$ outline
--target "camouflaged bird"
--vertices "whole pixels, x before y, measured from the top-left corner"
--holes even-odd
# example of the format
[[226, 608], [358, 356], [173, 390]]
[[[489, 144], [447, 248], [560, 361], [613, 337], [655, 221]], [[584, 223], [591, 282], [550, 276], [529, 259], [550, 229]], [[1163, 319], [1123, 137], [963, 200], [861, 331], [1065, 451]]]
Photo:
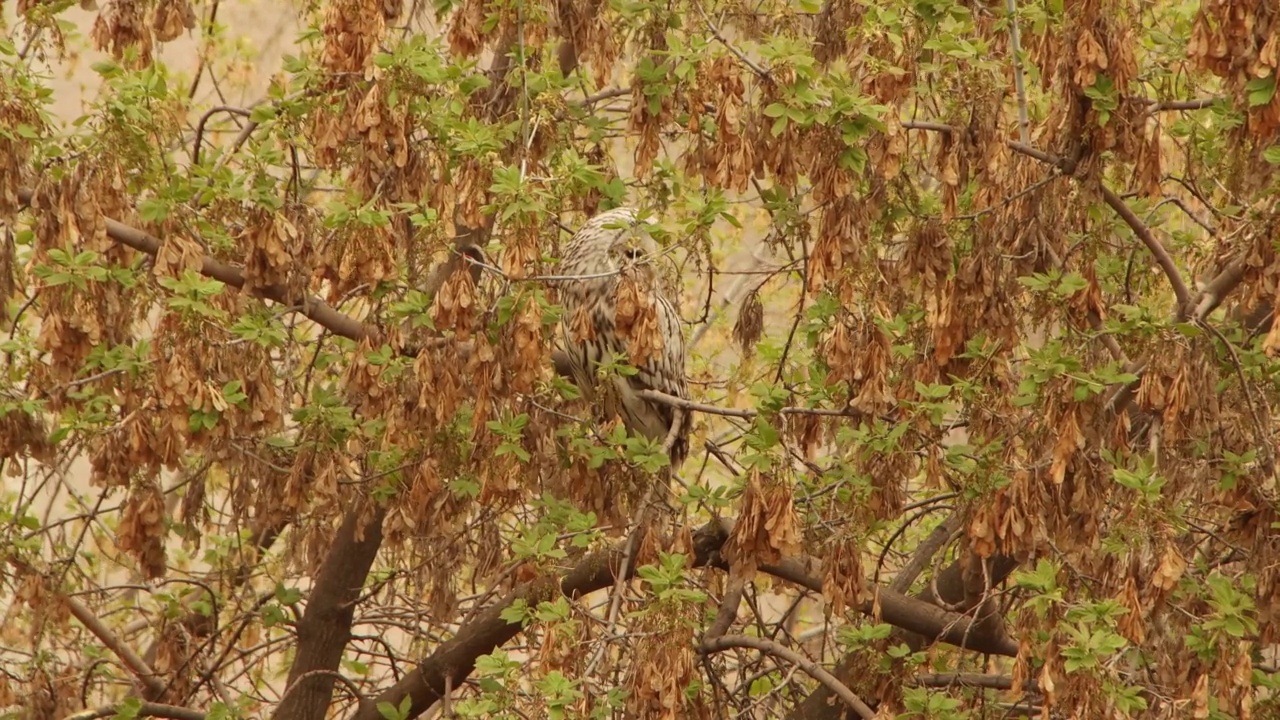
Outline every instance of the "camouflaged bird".
[[[663, 443], [675, 471], [688, 455], [690, 420], [688, 411], [641, 397], [637, 391], [651, 389], [683, 399], [690, 398], [685, 376], [685, 344], [679, 314], [662, 289], [663, 282], [654, 264], [660, 250], [651, 236], [639, 226], [637, 210], [620, 207], [591, 217], [576, 233], [563, 250], [556, 283], [565, 312], [561, 322], [562, 341], [574, 381], [588, 401], [597, 402], [608, 418], [617, 413], [630, 432]], [[627, 376], [614, 372], [601, 379], [597, 374], [598, 367], [623, 361], [638, 371]]]

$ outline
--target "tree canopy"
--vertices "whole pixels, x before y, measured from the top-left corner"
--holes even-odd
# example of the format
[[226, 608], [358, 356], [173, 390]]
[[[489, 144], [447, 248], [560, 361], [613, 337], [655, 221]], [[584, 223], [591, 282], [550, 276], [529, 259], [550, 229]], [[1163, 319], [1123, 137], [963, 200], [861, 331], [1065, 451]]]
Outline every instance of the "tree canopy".
[[[1276, 485], [1280, 264], [1276, 249], [1280, 144], [1280, 9], [1241, 0], [556, 0], [328, 0], [269, 7], [298, 19], [281, 70], [269, 77], [218, 0], [20, 1], [0, 19], [0, 279], [5, 383], [0, 384], [0, 713], [21, 718], [670, 718], [1266, 718], [1280, 713], [1280, 499]], [[649, 394], [694, 415], [690, 457], [672, 478], [659, 442], [632, 436], [581, 398], [558, 355], [557, 258], [570, 233], [592, 215], [625, 204], [643, 209], [663, 253], [654, 262], [680, 303], [692, 400]], [[57, 78], [75, 70], [89, 80], [83, 109], [55, 114]], [[195, 63], [179, 71], [166, 47], [193, 40]], [[255, 103], [225, 99], [252, 79], [268, 89]]]

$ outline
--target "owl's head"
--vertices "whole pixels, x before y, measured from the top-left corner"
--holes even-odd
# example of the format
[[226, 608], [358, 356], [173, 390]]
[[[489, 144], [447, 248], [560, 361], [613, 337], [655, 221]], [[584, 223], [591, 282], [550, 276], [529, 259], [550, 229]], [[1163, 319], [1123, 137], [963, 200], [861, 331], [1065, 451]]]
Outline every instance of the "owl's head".
[[585, 261], [585, 265], [596, 268], [600, 272], [653, 262], [661, 249], [640, 220], [638, 211], [628, 207], [620, 207], [594, 216], [585, 223], [574, 236], [564, 254], [565, 260]]

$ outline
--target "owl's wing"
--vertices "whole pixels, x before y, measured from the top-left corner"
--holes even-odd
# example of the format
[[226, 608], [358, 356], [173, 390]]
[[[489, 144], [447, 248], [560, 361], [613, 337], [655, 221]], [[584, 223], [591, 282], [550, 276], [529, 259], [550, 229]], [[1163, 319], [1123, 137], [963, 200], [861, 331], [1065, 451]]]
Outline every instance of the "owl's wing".
[[659, 296], [656, 303], [663, 340], [663, 349], [640, 366], [634, 375], [619, 379], [621, 385], [625, 385], [623, 406], [632, 417], [631, 422], [638, 432], [653, 440], [661, 442], [672, 439], [670, 453], [673, 469], [687, 456], [690, 419], [688, 411], [640, 397], [635, 392], [648, 389], [684, 399], [690, 398], [685, 374], [686, 364], [685, 344], [679, 314], [666, 299]]

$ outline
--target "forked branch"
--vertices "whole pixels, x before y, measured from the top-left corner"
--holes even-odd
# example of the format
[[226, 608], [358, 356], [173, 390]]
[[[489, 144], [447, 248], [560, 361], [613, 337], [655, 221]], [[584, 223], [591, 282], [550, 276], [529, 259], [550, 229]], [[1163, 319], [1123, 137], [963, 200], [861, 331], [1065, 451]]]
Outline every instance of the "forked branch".
[[[486, 609], [420, 662], [417, 668], [354, 713], [350, 720], [380, 720], [376, 707], [386, 701], [397, 708], [406, 696], [411, 698], [410, 717], [420, 714], [443, 697], [448, 687], [457, 687], [472, 672], [476, 659], [509, 641], [521, 632], [522, 626], [503, 619], [504, 611], [519, 600], [534, 605], [558, 592], [573, 599], [613, 585], [625, 547], [621, 542], [613, 548], [588, 555], [558, 580], [545, 578], [520, 585], [498, 603]], [[1005, 637], [993, 637], [976, 626], [968, 617], [882, 587], [872, 591], [880, 596], [878, 603], [868, 600], [857, 609], [870, 616], [878, 611], [880, 620], [940, 641], [983, 653], [1012, 657], [1018, 653], [1017, 643]], [[732, 520], [713, 521], [693, 532], [693, 567], [729, 568], [719, 553], [732, 527]], [[759, 571], [821, 593], [822, 581], [807, 574], [808, 559], [791, 558], [774, 565], [761, 565]]]
[[1114, 191], [1102, 185], [1101, 190], [1104, 201], [1120, 216], [1152, 254], [1171, 284], [1177, 304], [1179, 320], [1185, 320], [1191, 310], [1191, 298], [1186, 284], [1175, 262], [1161, 242], [1156, 238], [1150, 229]]
[[775, 656], [797, 666], [832, 691], [863, 720], [870, 720], [876, 713], [844, 684], [822, 666], [797, 652], [769, 639], [739, 635], [726, 635], [704, 640], [701, 649], [708, 654], [734, 648], [748, 648], [758, 650], [763, 653]]

